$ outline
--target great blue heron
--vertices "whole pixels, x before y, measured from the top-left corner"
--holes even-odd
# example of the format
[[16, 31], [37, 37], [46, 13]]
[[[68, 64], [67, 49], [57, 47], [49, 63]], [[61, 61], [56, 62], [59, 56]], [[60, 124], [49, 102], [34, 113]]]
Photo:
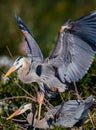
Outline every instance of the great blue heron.
[[40, 88], [43, 92], [50, 92], [50, 91], [54, 93], [58, 91], [60, 92], [64, 92], [65, 90], [69, 88], [69, 83], [78, 81], [80, 79], [86, 74], [93, 60], [94, 56], [96, 52], [96, 11], [93, 11], [87, 15], [78, 19], [74, 21], [68, 20], [61, 26], [57, 40], [57, 42], [55, 48], [48, 58], [44, 59], [41, 51], [36, 42], [33, 38], [30, 32], [27, 27], [20, 18], [21, 17], [16, 17], [17, 21], [18, 21], [20, 30], [22, 31], [25, 37], [25, 41], [27, 49], [27, 56], [29, 57], [21, 57], [17, 58], [13, 65], [10, 69], [5, 75], [6, 78], [10, 73], [11, 73], [16, 70], [18, 70], [18, 75], [19, 79], [25, 83], [29, 83], [36, 82], [39, 84]]
[[[35, 120], [34, 118], [33, 126], [37, 128], [44, 128], [42, 129], [53, 128], [51, 127], [56, 126], [60, 125], [64, 128], [69, 128], [70, 126], [70, 128], [74, 126], [80, 125], [82, 125], [83, 120], [84, 118], [88, 113], [89, 108], [92, 106], [93, 102], [93, 96], [89, 96], [88, 98], [82, 101], [78, 100], [70, 100], [66, 102], [65, 102], [62, 104], [53, 108], [53, 109], [48, 110], [44, 118], [42, 119], [37, 122], [36, 118]], [[32, 120], [34, 112], [33, 114], [32, 112], [32, 103], [28, 103], [24, 104], [10, 116], [6, 119], [8, 120], [14, 117], [23, 113], [30, 108], [31, 112], [28, 114], [27, 119], [30, 125], [32, 125]], [[58, 112], [59, 110], [59, 114], [57, 114]], [[79, 121], [79, 125], [78, 123]], [[57, 115], [59, 116], [56, 116]], [[81, 121], [81, 124], [80, 123]]]
[[49, 90], [55, 91], [57, 89], [61, 92], [65, 91], [67, 87], [66, 83], [69, 82], [75, 82], [82, 78], [87, 72], [93, 60], [94, 56], [96, 52], [96, 11], [94, 11], [89, 14], [75, 21], [68, 20], [62, 25], [58, 36], [57, 43], [55, 48], [48, 58], [44, 59], [42, 53], [40, 49], [36, 43], [27, 27], [19, 17], [17, 17], [17, 20], [19, 24], [20, 29], [23, 33], [24, 34], [27, 48], [27, 56], [29, 57], [21, 57], [17, 58], [12, 67], [6, 74], [5, 77], [6, 77], [11, 73], [16, 70], [18, 70], [18, 75], [21, 80], [25, 83], [29, 83], [36, 82], [40, 85], [45, 84]]

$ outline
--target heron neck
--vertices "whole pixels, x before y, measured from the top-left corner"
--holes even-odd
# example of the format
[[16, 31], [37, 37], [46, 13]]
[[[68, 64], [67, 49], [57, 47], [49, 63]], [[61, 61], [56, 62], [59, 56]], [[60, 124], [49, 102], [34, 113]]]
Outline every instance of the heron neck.
[[31, 79], [32, 81], [31, 74], [29, 71], [31, 70], [29, 70], [30, 66], [30, 64], [27, 60], [22, 67], [18, 70], [18, 76], [21, 81], [25, 83], [31, 83], [32, 82]]

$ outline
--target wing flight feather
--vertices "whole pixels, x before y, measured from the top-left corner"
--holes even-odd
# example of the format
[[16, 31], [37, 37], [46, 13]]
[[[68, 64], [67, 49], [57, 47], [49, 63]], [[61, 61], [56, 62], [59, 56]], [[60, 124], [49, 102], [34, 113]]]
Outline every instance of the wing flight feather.
[[16, 19], [19, 24], [19, 28], [23, 33], [25, 37], [25, 43], [26, 47], [27, 55], [33, 59], [34, 60], [41, 60], [42, 61], [43, 60], [43, 56], [41, 51], [38, 45], [34, 39], [28, 28], [21, 19], [20, 17], [16, 16]]
[[70, 82], [74, 81], [73, 82], [77, 81], [83, 77], [87, 72], [93, 60], [94, 56], [96, 52], [96, 11], [94, 11], [89, 14], [75, 21], [67, 20], [69, 21], [65, 22], [63, 26], [62, 25], [58, 36], [57, 43], [54, 50], [48, 58], [49, 63], [54, 67], [57, 68], [59, 78], [64, 82], [66, 81]]

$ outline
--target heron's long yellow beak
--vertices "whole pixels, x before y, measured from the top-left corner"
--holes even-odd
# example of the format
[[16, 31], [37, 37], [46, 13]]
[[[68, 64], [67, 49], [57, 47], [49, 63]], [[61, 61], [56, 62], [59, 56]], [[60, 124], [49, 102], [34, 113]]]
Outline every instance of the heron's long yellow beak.
[[16, 68], [16, 67], [17, 66], [13, 65], [4, 76], [4, 78], [5, 78], [11, 74]]
[[6, 119], [8, 120], [14, 117], [20, 113], [22, 111], [19, 109], [17, 110]]

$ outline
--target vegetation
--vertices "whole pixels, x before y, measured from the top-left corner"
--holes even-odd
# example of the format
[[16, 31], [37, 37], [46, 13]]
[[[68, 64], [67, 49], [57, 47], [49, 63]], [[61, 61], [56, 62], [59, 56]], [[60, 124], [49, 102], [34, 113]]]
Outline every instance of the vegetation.
[[[0, 56], [2, 56], [6, 55], [13, 59], [19, 55], [24, 55], [26, 54], [22, 46], [23, 42], [23, 38], [21, 33], [18, 29], [17, 27], [17, 23], [14, 16], [16, 14], [22, 18], [28, 26], [33, 35], [40, 47], [45, 57], [48, 56], [48, 55], [54, 46], [56, 42], [58, 31], [60, 27], [66, 19], [70, 18], [74, 20], [86, 14], [91, 11], [96, 9], [96, 1], [94, 0], [47, 0], [49, 1], [41, 0], [16, 0], [12, 1], [10, 0], [4, 1], [6, 0], [0, 0]], [[0, 129], [9, 130], [23, 130], [22, 125], [18, 125], [17, 121], [12, 120], [10, 121], [6, 121], [6, 117], [7, 117], [23, 103], [26, 102], [32, 102], [32, 100], [37, 100], [33, 98], [32, 99], [26, 98], [26, 97], [30, 97], [24, 90], [25, 90], [29, 92], [31, 95], [36, 97], [36, 94], [32, 93], [32, 85], [23, 84], [23, 83], [18, 80], [16, 74], [12, 74], [9, 80], [5, 81], [5, 83], [2, 79], [3, 72], [6, 72], [8, 70], [8, 66], [6, 69], [5, 65], [1, 65], [3, 66], [0, 66], [0, 73], [1, 77], [0, 88]], [[87, 97], [92, 94], [96, 100], [96, 58], [94, 58], [94, 61], [90, 69], [83, 79], [81, 80], [77, 83], [78, 89], [81, 94], [83, 98]], [[91, 113], [94, 124], [94, 127], [96, 127], [96, 106], [91, 107]], [[87, 116], [85, 121], [89, 121], [84, 125], [83, 129], [85, 130], [89, 130], [93, 129], [93, 126]], [[68, 96], [70, 97], [69, 98], [73, 99], [77, 97], [72, 94]], [[57, 127], [55, 127], [54, 130], [59, 130], [63, 128]], [[50, 101], [55, 105], [59, 104], [58, 102]], [[14, 57], [11, 57], [9, 52], [8, 48], [13, 56]], [[7, 97], [12, 97], [15, 99], [10, 99]], [[65, 94], [64, 92], [63, 96], [65, 99]], [[25, 119], [22, 117], [20, 117], [20, 119]], [[19, 98], [17, 97], [16, 99], [16, 96], [20, 96]], [[22, 88], [24, 89], [23, 91]]]

